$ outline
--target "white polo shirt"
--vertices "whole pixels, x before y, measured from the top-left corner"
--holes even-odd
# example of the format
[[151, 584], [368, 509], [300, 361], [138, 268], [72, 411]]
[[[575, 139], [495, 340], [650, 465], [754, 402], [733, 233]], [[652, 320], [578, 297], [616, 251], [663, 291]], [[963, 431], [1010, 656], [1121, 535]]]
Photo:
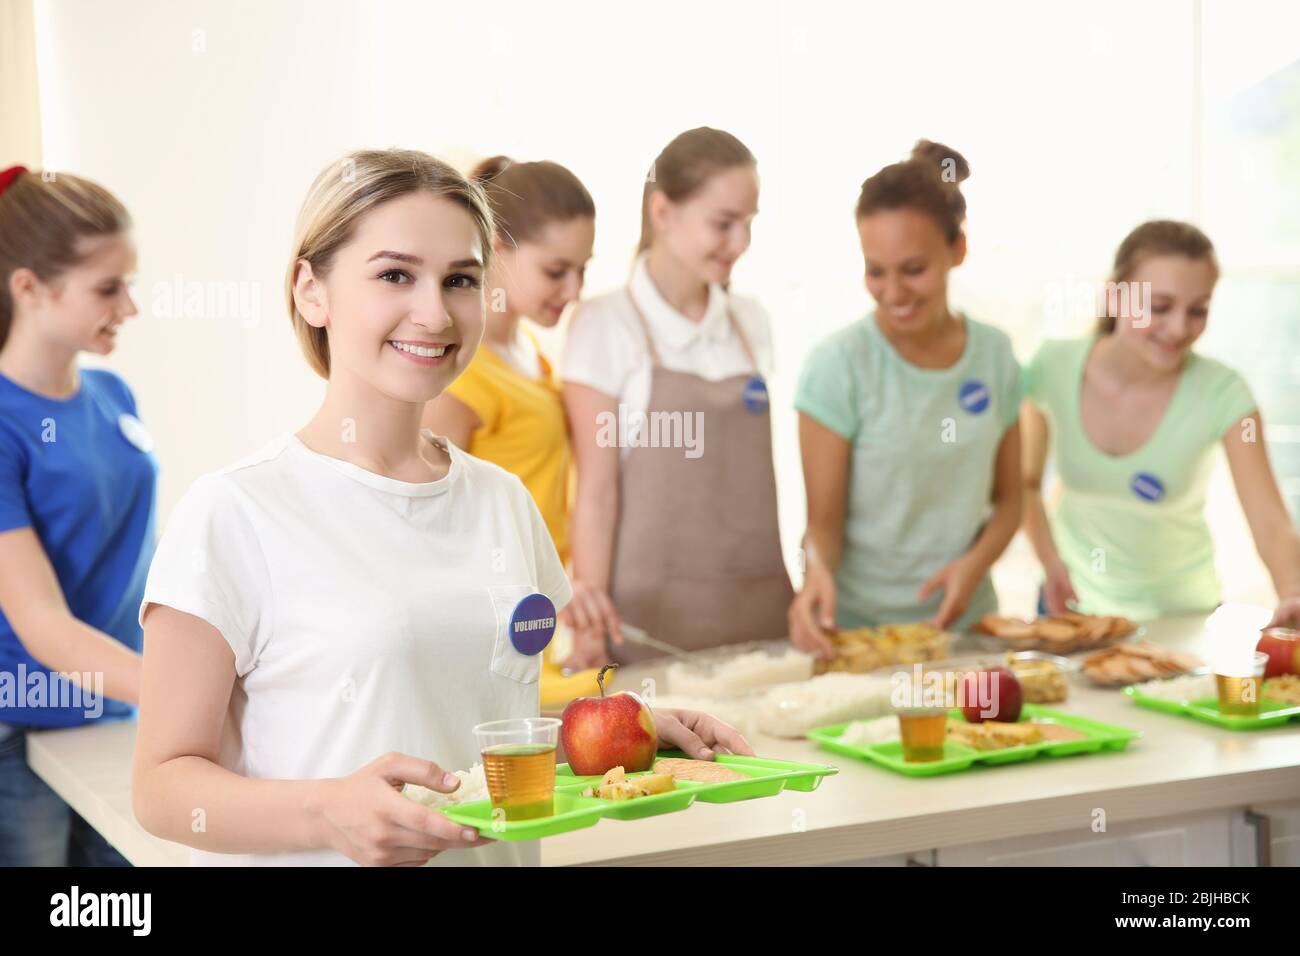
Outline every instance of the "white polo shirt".
[[[717, 284], [711, 285], [705, 315], [700, 321], [691, 320], [668, 303], [648, 275], [645, 252], [637, 260], [627, 289], [620, 289], [582, 303], [567, 332], [561, 366], [562, 381], [589, 386], [625, 405], [629, 418], [640, 419], [648, 407], [651, 383], [651, 359], [640, 322], [628, 299], [628, 289], [645, 318], [663, 368], [685, 372], [713, 381], [757, 371], [727, 316], [728, 301], [765, 378], [772, 373], [771, 321], [765, 309], [754, 299], [729, 293]], [[625, 446], [621, 451], [624, 457], [630, 449]]]
[[[313, 451], [287, 434], [241, 463], [199, 479], [173, 510], [151, 566], [140, 617], [151, 602], [166, 605], [209, 621], [233, 650], [236, 677], [219, 764], [256, 779], [313, 779], [346, 776], [391, 750], [432, 760], [448, 771], [466, 769], [481, 760], [471, 728], [482, 721], [538, 715], [539, 655], [521, 655], [509, 639], [510, 614], [519, 599], [541, 591], [560, 609], [572, 593], [544, 522], [520, 479], [426, 432], [452, 456], [448, 475], [437, 481], [417, 484], [395, 480]], [[538, 844], [497, 842], [477, 849], [444, 851], [432, 865], [538, 865]], [[193, 862], [208, 865], [347, 865], [352, 861], [331, 850], [242, 855], [195, 852]]]

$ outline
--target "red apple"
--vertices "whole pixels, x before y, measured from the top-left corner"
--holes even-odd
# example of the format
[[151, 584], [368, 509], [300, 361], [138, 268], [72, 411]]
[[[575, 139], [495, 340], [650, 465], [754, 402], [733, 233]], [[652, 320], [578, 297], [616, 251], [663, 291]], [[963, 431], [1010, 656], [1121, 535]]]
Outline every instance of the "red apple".
[[1267, 653], [1269, 659], [1266, 668], [1265, 677], [1270, 678], [1288, 674], [1295, 675], [1300, 674], [1300, 632], [1286, 628], [1275, 627], [1264, 630], [1255, 650]]
[[569, 703], [562, 712], [561, 742], [571, 768], [576, 776], [602, 775], [615, 766], [622, 766], [628, 773], [650, 769], [658, 748], [656, 727], [651, 710], [637, 694], [626, 691], [605, 695], [603, 683], [605, 673], [618, 665], [605, 665], [597, 676], [601, 697], [577, 698]]
[[1019, 681], [1011, 670], [1005, 667], [995, 667], [987, 670], [967, 672], [963, 679], [963, 714], [967, 722], [976, 723], [991, 720], [1006, 722], [1017, 722], [1020, 717], [1023, 701], [1023, 692]]

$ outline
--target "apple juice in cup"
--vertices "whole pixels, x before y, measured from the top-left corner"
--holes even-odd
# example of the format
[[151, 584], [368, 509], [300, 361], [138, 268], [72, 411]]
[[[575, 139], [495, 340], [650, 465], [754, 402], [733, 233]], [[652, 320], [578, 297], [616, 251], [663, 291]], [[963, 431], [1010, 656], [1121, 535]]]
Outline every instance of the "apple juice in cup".
[[1215, 673], [1220, 714], [1239, 716], [1252, 716], [1258, 714], [1263, 677], [1269, 660], [1269, 654], [1262, 652], [1255, 652], [1251, 667], [1252, 674], [1247, 675]]
[[485, 776], [494, 812], [500, 808], [507, 821], [528, 820], [552, 815], [556, 770], [556, 752], [558, 733], [561, 723], [560, 719], [536, 717], [495, 721], [477, 725], [474, 731], [482, 756]]
[[898, 710], [903, 755], [906, 762], [929, 762], [943, 759], [947, 727], [947, 711], [941, 708], [927, 708], [921, 707]]
[[905, 762], [931, 762], [943, 759], [949, 708], [954, 705], [954, 688], [957, 675], [951, 672], [930, 672], [924, 676], [931, 679], [940, 676], [944, 679], [937, 685], [922, 681], [923, 666], [918, 663], [913, 665], [911, 675], [901, 670], [895, 674], [891, 701], [899, 722], [902, 754]]

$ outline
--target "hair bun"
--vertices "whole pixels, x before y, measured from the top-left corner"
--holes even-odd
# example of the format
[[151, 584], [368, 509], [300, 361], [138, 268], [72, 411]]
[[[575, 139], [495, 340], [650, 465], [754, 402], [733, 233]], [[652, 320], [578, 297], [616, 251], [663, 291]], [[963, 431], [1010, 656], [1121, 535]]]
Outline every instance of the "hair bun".
[[914, 146], [911, 155], [911, 160], [933, 166], [945, 184], [955, 185], [966, 180], [970, 175], [970, 167], [965, 158], [957, 151], [940, 143], [921, 138]]
[[470, 178], [480, 183], [489, 183], [495, 179], [515, 162], [509, 156], [498, 155], [480, 161], [473, 169], [470, 174]]

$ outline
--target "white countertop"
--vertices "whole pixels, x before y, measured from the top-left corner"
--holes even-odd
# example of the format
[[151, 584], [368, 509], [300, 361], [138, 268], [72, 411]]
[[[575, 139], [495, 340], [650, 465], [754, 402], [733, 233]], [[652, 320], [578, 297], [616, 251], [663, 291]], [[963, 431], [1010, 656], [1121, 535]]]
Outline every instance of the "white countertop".
[[[618, 864], [811, 864], [834, 863], [1011, 837], [1088, 828], [1098, 807], [1106, 812], [1107, 825], [1300, 797], [1300, 721], [1274, 730], [1235, 732], [1137, 707], [1117, 690], [1102, 690], [1072, 678], [1068, 701], [1054, 707], [1144, 732], [1125, 752], [1040, 760], [938, 777], [914, 779], [818, 749], [813, 743], [758, 736], [750, 741], [762, 756], [836, 765], [841, 770], [813, 793], [787, 792], [774, 797], [726, 805], [697, 804], [687, 811], [631, 822], [605, 820], [589, 828], [542, 841], [544, 865]], [[187, 865], [189, 849], [147, 835], [134, 820], [129, 793], [134, 723], [119, 723], [29, 734], [28, 757], [31, 767], [135, 865]], [[1147, 640], [1205, 654], [1206, 635], [1204, 617], [1169, 618], [1148, 625]]]

